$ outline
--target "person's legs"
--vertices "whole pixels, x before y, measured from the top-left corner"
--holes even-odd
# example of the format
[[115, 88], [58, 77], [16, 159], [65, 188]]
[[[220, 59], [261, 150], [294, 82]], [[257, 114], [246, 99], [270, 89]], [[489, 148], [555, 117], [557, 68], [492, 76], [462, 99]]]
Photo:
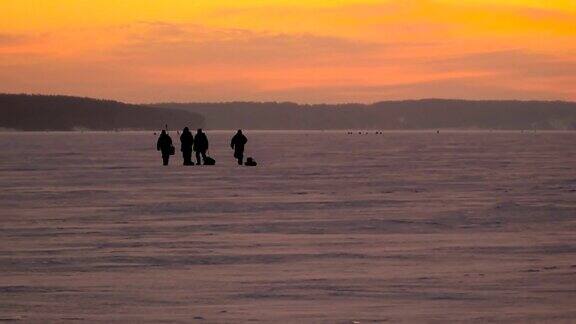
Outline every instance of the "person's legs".
[[202, 158], [203, 163], [205, 163], [206, 157], [206, 151], [203, 151], [201, 152]]
[[167, 154], [162, 154], [163, 164], [165, 166], [167, 166], [169, 163], [169, 156], [171, 155]]
[[193, 165], [192, 160], [192, 152], [190, 151], [184, 151], [183, 154], [184, 165]]
[[238, 161], [238, 165], [243, 165], [243, 152], [238, 152], [237, 157]]
[[200, 159], [201, 152], [197, 151], [195, 153], [197, 164], [197, 165], [201, 165], [201, 157]]

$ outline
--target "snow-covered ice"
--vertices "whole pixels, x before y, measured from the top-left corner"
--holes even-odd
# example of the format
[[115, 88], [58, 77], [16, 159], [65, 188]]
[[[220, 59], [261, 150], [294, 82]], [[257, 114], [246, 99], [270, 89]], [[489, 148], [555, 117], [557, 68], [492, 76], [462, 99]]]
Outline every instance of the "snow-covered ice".
[[35, 322], [202, 322], [206, 323], [277, 322], [283, 323], [458, 322], [576, 322], [576, 133], [488, 132], [391, 132], [348, 135], [344, 132], [248, 132], [248, 156], [254, 156], [260, 165], [254, 168], [236, 166], [228, 140], [235, 132], [209, 132], [212, 154], [219, 163], [213, 167], [182, 167], [180, 155], [173, 158], [169, 167], [162, 167], [152, 132], [100, 133], [0, 133], [0, 320]]

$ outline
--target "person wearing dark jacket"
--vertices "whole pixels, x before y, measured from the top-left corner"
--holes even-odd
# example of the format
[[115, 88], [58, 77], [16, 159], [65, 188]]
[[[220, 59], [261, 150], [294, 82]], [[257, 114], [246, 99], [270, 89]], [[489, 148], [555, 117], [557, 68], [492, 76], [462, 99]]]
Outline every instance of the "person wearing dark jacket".
[[[198, 129], [197, 132], [196, 136], [194, 138], [194, 149], [196, 157], [196, 160], [198, 165], [203, 164], [200, 162], [204, 161], [205, 162], [206, 157], [206, 153], [208, 150], [209, 146], [208, 139], [205, 133], [203, 133], [202, 129]], [[201, 159], [202, 156], [202, 161]]]
[[192, 155], [194, 140], [194, 138], [188, 127], [185, 127], [182, 132], [180, 136], [181, 147], [181, 151], [183, 155], [183, 164], [187, 166], [194, 165], [192, 161]]
[[163, 161], [163, 165], [166, 166], [168, 165], [172, 149], [172, 140], [165, 130], [162, 130], [161, 134], [158, 139], [157, 144], [157, 150], [161, 152]]
[[238, 130], [236, 134], [232, 138], [230, 146], [234, 151], [234, 156], [238, 161], [238, 165], [243, 165], [243, 161], [244, 153], [245, 146], [248, 141], [246, 137], [242, 134], [242, 130]]

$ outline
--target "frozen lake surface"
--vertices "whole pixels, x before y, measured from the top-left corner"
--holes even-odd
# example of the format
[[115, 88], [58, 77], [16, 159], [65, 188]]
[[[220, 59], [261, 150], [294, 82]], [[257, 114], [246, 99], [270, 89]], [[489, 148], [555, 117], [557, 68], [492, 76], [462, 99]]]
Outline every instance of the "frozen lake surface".
[[0, 320], [32, 322], [136, 322], [271, 323], [490, 322], [494, 321], [574, 323], [576, 316], [576, 133], [425, 132], [348, 135], [344, 132], [249, 132], [248, 154], [261, 164], [256, 168], [237, 167], [228, 146], [233, 132], [208, 132], [216, 167], [183, 167], [179, 155], [165, 168], [155, 148], [155, 135], [148, 133], [0, 133]]

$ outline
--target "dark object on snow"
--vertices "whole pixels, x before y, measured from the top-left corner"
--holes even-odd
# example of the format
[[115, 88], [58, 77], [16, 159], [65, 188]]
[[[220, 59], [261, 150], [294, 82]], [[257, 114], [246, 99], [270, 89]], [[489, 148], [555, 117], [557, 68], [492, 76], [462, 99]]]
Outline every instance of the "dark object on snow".
[[245, 163], [243, 164], [246, 166], [257, 166], [257, 162], [251, 157], [248, 157]]
[[204, 165], [215, 165], [216, 163], [215, 159], [212, 158], [208, 156], [204, 157]]

